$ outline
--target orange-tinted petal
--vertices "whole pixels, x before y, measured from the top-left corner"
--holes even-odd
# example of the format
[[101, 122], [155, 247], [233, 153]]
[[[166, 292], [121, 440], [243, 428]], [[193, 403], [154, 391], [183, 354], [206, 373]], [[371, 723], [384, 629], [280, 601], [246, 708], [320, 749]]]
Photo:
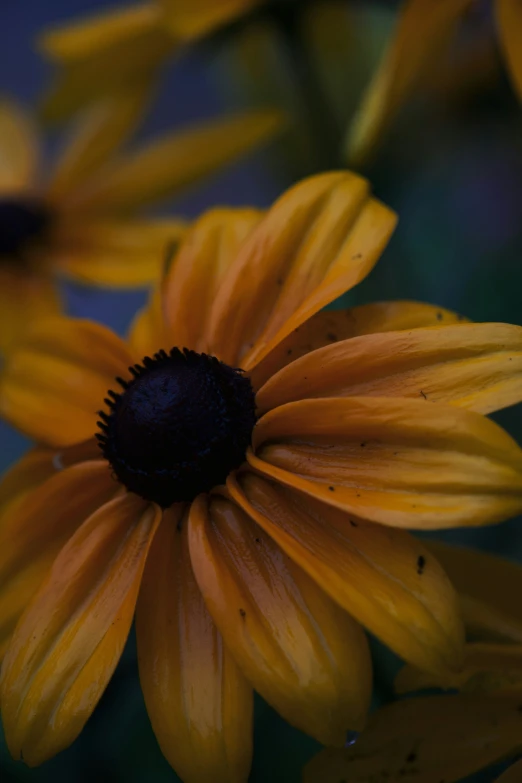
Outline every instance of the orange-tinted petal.
[[177, 245], [185, 234], [186, 226], [181, 220], [91, 220], [84, 218], [80, 224], [67, 221], [55, 240], [58, 245], [55, 255], [57, 265], [65, 275], [82, 283], [106, 286], [127, 287], [143, 286], [158, 282], [163, 269], [166, 252]]
[[422, 400], [367, 397], [307, 400], [287, 404], [271, 411], [259, 420], [253, 434], [255, 454], [249, 453], [248, 459], [252, 467], [268, 476], [363, 518], [393, 526], [426, 529], [470, 525], [493, 524], [522, 511], [522, 450], [501, 428], [481, 415], [452, 406], [435, 403], [428, 405]]
[[522, 745], [522, 713], [519, 708], [520, 700], [459, 694], [454, 696], [437, 696], [403, 700], [386, 706], [372, 715], [368, 726], [353, 747], [343, 750], [326, 749], [319, 753], [305, 768], [303, 783], [338, 783], [342, 780], [359, 783], [409, 780], [413, 783], [454, 783], [502, 758]]
[[250, 473], [229, 480], [228, 488], [233, 498], [274, 540], [289, 556], [311, 576], [328, 595], [402, 657], [424, 668], [435, 671], [447, 671], [460, 665], [462, 655], [463, 629], [458, 610], [457, 596], [443, 570], [422, 545], [406, 532], [366, 522], [304, 495]]
[[145, 570], [137, 608], [137, 633], [140, 679], [150, 720], [163, 754], [185, 783], [242, 783], [247, 780], [251, 764], [253, 692], [226, 647], [209, 614], [193, 575], [188, 548], [187, 529], [183, 505], [166, 511], [159, 530], [152, 545]]
[[106, 327], [87, 321], [56, 317], [39, 322], [29, 329], [6, 362], [0, 380], [0, 411], [5, 418], [31, 437], [54, 446], [68, 446], [92, 437], [96, 431], [97, 411], [104, 406], [103, 400], [109, 389], [115, 387], [115, 377], [127, 376], [132, 357], [125, 343]]
[[522, 7], [518, 0], [495, 0], [493, 4], [495, 12], [500, 44], [507, 64], [512, 83], [519, 97], [522, 98], [522, 50], [520, 44], [522, 33]]
[[141, 84], [99, 101], [88, 111], [80, 116], [70, 141], [63, 151], [52, 175], [48, 187], [48, 196], [54, 202], [59, 202], [62, 209], [68, 210], [68, 196], [72, 193], [74, 188], [81, 188], [82, 183], [89, 179], [111, 156], [115, 154], [136, 129], [144, 113], [150, 92], [146, 85]]
[[32, 184], [36, 171], [38, 160], [38, 151], [36, 131], [30, 119], [20, 108], [3, 99], [0, 103], [0, 194], [15, 192]]
[[32, 323], [59, 313], [61, 308], [61, 303], [58, 291], [53, 280], [48, 276], [22, 273], [11, 265], [0, 263], [0, 352], [5, 353], [15, 348], [17, 343]]
[[177, 131], [157, 140], [128, 157], [116, 162], [91, 182], [73, 202], [74, 206], [102, 213], [106, 211], [130, 211], [174, 194], [222, 168], [272, 137], [281, 127], [282, 119], [279, 113], [269, 110], [259, 110], [211, 121]]
[[[25, 488], [16, 494], [12, 492], [10, 502], [0, 516], [0, 638], [0, 658], [3, 653], [18, 619], [42, 583], [59, 551], [87, 517], [115, 495], [119, 488], [112, 478], [107, 463], [101, 460], [82, 462], [59, 472], [55, 468], [52, 474], [40, 484], [34, 484], [31, 490]], [[43, 456], [40, 449], [40, 454], [34, 451], [25, 461], [25, 465], [7, 480], [13, 490], [13, 479], [24, 480], [23, 471], [37, 468], [32, 481], [41, 478]], [[56, 452], [50, 463], [56, 463]]]
[[267, 381], [257, 394], [256, 401], [261, 412], [295, 400], [320, 397], [364, 396], [415, 397], [431, 402], [451, 403], [484, 414], [522, 401], [522, 327], [503, 324], [457, 324], [452, 325], [366, 335], [333, 343], [297, 359]]
[[519, 598], [522, 593], [522, 567], [518, 563], [484, 552], [431, 540], [428, 545], [442, 564], [459, 594], [464, 620], [470, 631], [484, 638], [499, 638], [522, 643], [522, 607]]
[[454, 323], [463, 320], [461, 316], [437, 306], [411, 301], [391, 301], [368, 304], [344, 310], [318, 312], [286, 337], [258, 364], [251, 370], [251, 377], [254, 387], [258, 388], [279, 370], [307, 353], [339, 341], [362, 335]]
[[441, 57], [445, 56], [456, 26], [473, 0], [440, 0], [435, 3], [431, 0], [406, 0], [401, 9], [397, 27], [366, 92], [349, 133], [347, 144], [348, 157], [353, 162], [362, 163], [372, 152], [399, 109], [405, 104], [431, 69], [439, 65]]
[[22, 758], [31, 766], [38, 765], [69, 745], [80, 732], [102, 694], [119, 659], [132, 621], [139, 586], [147, 552], [161, 515], [160, 510], [132, 495], [127, 495], [108, 502], [86, 520], [58, 555], [48, 577], [19, 622], [3, 663], [0, 689], [2, 716], [7, 744], [14, 758]]
[[461, 671], [450, 675], [446, 673], [440, 674], [427, 673], [411, 666], [404, 667], [399, 673], [395, 682], [396, 690], [400, 693], [434, 687], [443, 688], [454, 688], [468, 691], [518, 693], [522, 692], [522, 645], [506, 644], [493, 644], [471, 643], [466, 646], [464, 664]]
[[252, 209], [215, 209], [207, 212], [193, 225], [171, 265], [163, 286], [163, 307], [168, 345], [159, 345], [155, 348], [188, 347], [199, 351], [208, 349], [209, 337], [208, 328], [210, 311], [226, 272], [236, 257], [239, 247], [260, 219], [262, 212]]
[[145, 356], [152, 356], [162, 347], [168, 346], [169, 341], [165, 335], [165, 327], [162, 306], [162, 285], [156, 285], [149, 295], [147, 303], [136, 315], [131, 324], [128, 335], [128, 343], [136, 362], [140, 362]]
[[348, 172], [335, 172], [309, 178], [290, 189], [273, 206], [244, 244], [224, 280], [213, 307], [211, 317], [211, 350], [225, 362], [249, 370], [291, 332], [327, 304], [362, 280], [373, 267], [387, 242], [396, 222], [395, 215], [383, 205], [369, 197], [367, 181]]
[[208, 608], [230, 651], [255, 689], [291, 723], [325, 743], [340, 745], [344, 743], [347, 730], [361, 728], [368, 708], [371, 689], [371, 668], [366, 639], [360, 627], [328, 597], [301, 569], [288, 559], [270, 537], [230, 501], [217, 497], [209, 501], [201, 495], [191, 506], [189, 524], [190, 554], [196, 578]]

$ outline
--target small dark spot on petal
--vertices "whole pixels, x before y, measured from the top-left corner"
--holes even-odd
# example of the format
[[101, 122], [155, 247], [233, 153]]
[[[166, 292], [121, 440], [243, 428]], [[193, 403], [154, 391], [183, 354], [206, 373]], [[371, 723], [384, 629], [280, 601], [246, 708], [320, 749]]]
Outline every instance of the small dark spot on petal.
[[427, 399], [427, 396], [423, 390], [420, 390], [420, 392], [421, 396], [425, 399]]
[[358, 525], [354, 520], [350, 519], [349, 521], [350, 525], [354, 527], [358, 527]]
[[361, 447], [365, 447], [366, 446], [366, 442], [361, 442], [360, 445]]
[[326, 335], [327, 339], [331, 341], [337, 341], [338, 338], [336, 334], [332, 332], [328, 332]]
[[334, 492], [335, 490], [334, 486], [330, 486], [328, 487], [329, 491]]
[[260, 543], [260, 539], [259, 538], [255, 538], [255, 543], [259, 544]]
[[291, 348], [287, 350], [287, 355], [291, 355], [293, 352], [293, 351]]
[[422, 555], [420, 555], [417, 560], [417, 572], [420, 576], [424, 571], [426, 563], [425, 557]]
[[436, 314], [436, 318], [438, 321], [442, 321], [443, 319], [443, 313], [439, 311]]
[[410, 763], [414, 762], [417, 758], [417, 756], [416, 752], [412, 751], [408, 756], [407, 755], [406, 762]]
[[362, 253], [358, 253], [352, 256], [352, 260], [356, 260], [362, 258]]
[[278, 286], [282, 286], [283, 284], [283, 278], [281, 277], [280, 276], [277, 280], [277, 284]]
[[239, 612], [242, 618], [245, 618], [246, 616], [246, 612], [242, 607], [241, 609], [240, 607]]

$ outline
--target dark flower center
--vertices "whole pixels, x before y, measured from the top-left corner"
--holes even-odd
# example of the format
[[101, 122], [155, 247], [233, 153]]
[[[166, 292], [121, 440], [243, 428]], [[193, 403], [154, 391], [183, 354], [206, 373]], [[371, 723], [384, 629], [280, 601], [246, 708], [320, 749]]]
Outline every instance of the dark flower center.
[[123, 392], [109, 391], [108, 412], [101, 411], [98, 425], [101, 431], [97, 436], [104, 455], [111, 465], [119, 481], [131, 491], [166, 508], [176, 502], [193, 500], [197, 495], [225, 482], [229, 473], [243, 462], [255, 422], [255, 397], [250, 381], [241, 371], [230, 367], [212, 356], [175, 348], [168, 354], [162, 350], [152, 358], [146, 357], [140, 365], [130, 368], [133, 377], [128, 381], [117, 378]]
[[0, 257], [6, 257], [18, 259], [23, 259], [24, 253], [28, 245], [42, 237], [48, 227], [49, 221], [49, 210], [40, 200], [27, 198], [0, 198]]

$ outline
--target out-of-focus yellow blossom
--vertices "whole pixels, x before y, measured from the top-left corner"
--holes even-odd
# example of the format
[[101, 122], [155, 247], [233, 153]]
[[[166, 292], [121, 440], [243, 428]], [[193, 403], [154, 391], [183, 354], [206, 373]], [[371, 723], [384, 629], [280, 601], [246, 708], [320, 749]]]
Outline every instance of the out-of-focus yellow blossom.
[[174, 219], [146, 219], [139, 214], [141, 209], [179, 191], [230, 162], [271, 136], [280, 125], [279, 115], [270, 111], [257, 111], [208, 122], [170, 133], [145, 146], [124, 149], [141, 118], [149, 93], [147, 87], [125, 91], [95, 104], [81, 117], [50, 173], [44, 176], [39, 147], [39, 132], [31, 118], [18, 107], [7, 102], [0, 103], [0, 351], [5, 352], [34, 320], [58, 311], [60, 307], [55, 281], [60, 274], [81, 282], [106, 286], [143, 286], [158, 279], [166, 249], [184, 233], [184, 222]]

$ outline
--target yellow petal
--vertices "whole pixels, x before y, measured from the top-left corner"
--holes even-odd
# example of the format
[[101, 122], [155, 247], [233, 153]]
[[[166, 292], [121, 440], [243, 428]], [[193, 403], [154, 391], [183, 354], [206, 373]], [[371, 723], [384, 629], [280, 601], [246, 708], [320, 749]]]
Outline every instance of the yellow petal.
[[127, 376], [132, 357], [125, 343], [106, 327], [87, 321], [70, 319], [63, 317], [41, 321], [27, 332], [5, 364], [0, 381], [0, 411], [5, 418], [25, 433], [41, 442], [56, 446], [70, 446], [95, 435], [98, 414], [108, 390], [115, 387], [115, 377]]
[[55, 256], [57, 264], [65, 275], [82, 283], [106, 286], [127, 287], [143, 286], [158, 282], [163, 269], [165, 256], [170, 247], [177, 245], [185, 234], [185, 224], [180, 220], [84, 220], [82, 224], [66, 222], [55, 241], [60, 244]]
[[236, 506], [223, 498], [213, 498], [208, 506], [205, 496], [201, 496], [192, 504], [189, 522], [190, 555], [196, 578], [208, 608], [230, 651], [254, 688], [292, 724], [327, 744], [344, 745], [347, 730], [361, 728], [368, 708], [371, 690], [371, 668], [366, 639], [360, 627], [316, 586], [314, 582], [279, 549], [272, 539]]
[[522, 567], [517, 563], [488, 553], [431, 540], [428, 545], [442, 564], [459, 594], [466, 626], [475, 634], [485, 637], [501, 638], [522, 643], [522, 608], [519, 598], [522, 593]]
[[368, 304], [344, 310], [319, 312], [289, 334], [258, 364], [251, 370], [251, 379], [254, 387], [258, 388], [279, 370], [307, 353], [335, 342], [362, 335], [454, 323], [464, 320], [460, 315], [433, 305], [411, 301], [390, 301]]
[[39, 39], [39, 46], [46, 56], [61, 61], [76, 60], [91, 56], [95, 52], [123, 43], [129, 44], [145, 31], [157, 28], [161, 15], [157, 5], [153, 1], [137, 5], [124, 7], [88, 17], [77, 22], [67, 24], [44, 32]]
[[18, 342], [32, 323], [59, 313], [61, 308], [61, 303], [58, 291], [53, 280], [49, 277], [41, 275], [22, 273], [16, 268], [10, 268], [8, 264], [0, 264], [0, 352], [5, 353], [15, 349]]
[[116, 154], [130, 136], [134, 133], [145, 111], [150, 92], [145, 85], [138, 85], [96, 103], [90, 110], [80, 117], [69, 142], [62, 153], [48, 185], [48, 196], [54, 202], [63, 202], [59, 205], [64, 209], [68, 208], [68, 196], [94, 174], [112, 155]]
[[155, 348], [187, 347], [200, 351], [209, 350], [209, 314], [226, 272], [236, 257], [239, 247], [260, 219], [262, 212], [252, 209], [215, 209], [207, 212], [193, 225], [171, 265], [163, 286], [163, 306], [167, 344]]
[[384, 707], [372, 715], [368, 726], [351, 749], [340, 750], [326, 749], [317, 755], [305, 768], [303, 783], [338, 783], [341, 779], [354, 783], [361, 783], [409, 780], [413, 783], [453, 783], [493, 763], [522, 746], [522, 712], [519, 708], [520, 700], [459, 694], [454, 696], [438, 696], [403, 700]]
[[499, 40], [512, 82], [519, 98], [522, 98], [522, 51], [520, 45], [520, 41], [522, 34], [522, 8], [519, 0], [496, 0], [493, 4], [497, 23]]
[[446, 672], [459, 666], [462, 658], [463, 630], [458, 611], [457, 597], [447, 577], [437, 562], [418, 541], [404, 531], [368, 523], [296, 492], [266, 481], [258, 476], [246, 474], [229, 480], [228, 488], [235, 501], [267, 532], [289, 557], [305, 570], [331, 598], [403, 658], [429, 670]]
[[165, 335], [165, 328], [162, 307], [162, 286], [156, 285], [149, 295], [147, 303], [136, 315], [129, 330], [128, 343], [136, 361], [140, 362], [145, 356], [153, 356], [161, 346], [169, 345]]
[[519, 783], [522, 779], [522, 758], [508, 768], [500, 777], [496, 779], [495, 783]]
[[428, 673], [410, 666], [404, 667], [399, 673], [395, 682], [396, 690], [400, 693], [427, 688], [452, 688], [468, 691], [518, 693], [522, 692], [522, 645], [469, 643], [466, 647], [464, 662], [461, 672], [455, 673]]
[[367, 181], [346, 171], [311, 177], [290, 189], [278, 200], [245, 242], [225, 279], [214, 304], [211, 316], [212, 351], [228, 364], [249, 370], [291, 332], [327, 304], [362, 280], [373, 267], [387, 242], [396, 222], [395, 215], [380, 203], [369, 198]]
[[[20, 616], [42, 583], [59, 551], [88, 516], [114, 496], [119, 488], [112, 478], [107, 463], [103, 460], [82, 462], [56, 473], [56, 452], [52, 459], [54, 473], [41, 483], [11, 495], [11, 502], [0, 515], [0, 639], [0, 658]], [[36, 469], [33, 480], [41, 477], [42, 464], [34, 465], [37, 454], [33, 451], [32, 458], [26, 460], [24, 468], [28, 471], [31, 464]], [[16, 479], [22, 479], [20, 468]], [[14, 477], [11, 473], [11, 486]]]
[[160, 0], [165, 16], [165, 23], [174, 38], [184, 42], [188, 42], [211, 33], [219, 27], [232, 22], [239, 17], [247, 13], [264, 1], [262, 0]]
[[252, 690], [229, 653], [207, 610], [193, 575], [188, 548], [187, 525], [183, 518], [183, 505], [167, 511], [151, 548], [144, 574], [137, 607], [137, 634], [140, 680], [152, 726], [163, 754], [185, 783], [242, 783], [247, 780], [251, 762], [253, 694]]
[[457, 324], [452, 325], [366, 335], [329, 344], [294, 361], [268, 380], [257, 394], [256, 401], [261, 412], [295, 400], [320, 397], [376, 396], [420, 398], [428, 402], [446, 402], [483, 413], [487, 413], [522, 401], [522, 327], [503, 324]]
[[435, 3], [431, 0], [406, 0], [402, 7], [395, 32], [367, 89], [348, 136], [347, 143], [347, 152], [349, 160], [360, 165], [373, 151], [398, 111], [408, 100], [432, 69], [440, 65], [440, 59], [445, 56], [456, 26], [473, 0], [440, 0]]
[[30, 185], [35, 176], [38, 160], [38, 148], [36, 131], [29, 117], [17, 106], [3, 99], [0, 103], [0, 193], [6, 193], [23, 189]]
[[121, 655], [132, 620], [141, 577], [148, 549], [161, 515], [160, 510], [132, 495], [126, 495], [104, 505], [83, 524], [58, 555], [48, 577], [24, 614], [15, 631], [2, 667], [0, 695], [3, 722], [7, 744], [14, 759], [22, 758], [30, 766], [38, 765], [67, 746], [77, 737], [101, 696]]
[[[80, 23], [77, 32], [71, 28], [70, 43], [66, 41], [69, 31], [56, 32], [54, 42], [48, 37], [47, 49], [55, 48], [57, 59], [63, 59], [64, 63], [51, 87], [44, 96], [41, 108], [42, 119], [52, 123], [62, 122], [87, 104], [98, 101], [101, 97], [113, 95], [127, 90], [131, 84], [133, 89], [149, 89], [157, 78], [161, 68], [174, 52], [177, 44], [153, 15], [142, 23], [138, 18], [137, 25], [130, 24], [127, 31], [124, 26], [113, 35], [110, 24], [103, 31], [103, 23], [99, 25], [95, 21], [90, 30], [87, 24], [82, 31]], [[61, 37], [63, 45], [58, 42]]]
[[522, 511], [522, 450], [501, 428], [481, 415], [438, 403], [428, 405], [422, 400], [367, 397], [307, 400], [291, 403], [271, 411], [259, 420], [253, 434], [254, 454], [249, 454], [248, 459], [253, 468], [281, 482], [363, 518], [391, 526], [425, 529], [494, 524]]
[[114, 165], [93, 181], [74, 201], [75, 206], [100, 212], [107, 210], [132, 210], [173, 194], [222, 168], [272, 137], [281, 128], [281, 115], [273, 111], [259, 110], [209, 122], [183, 129], [158, 140], [125, 159]]

